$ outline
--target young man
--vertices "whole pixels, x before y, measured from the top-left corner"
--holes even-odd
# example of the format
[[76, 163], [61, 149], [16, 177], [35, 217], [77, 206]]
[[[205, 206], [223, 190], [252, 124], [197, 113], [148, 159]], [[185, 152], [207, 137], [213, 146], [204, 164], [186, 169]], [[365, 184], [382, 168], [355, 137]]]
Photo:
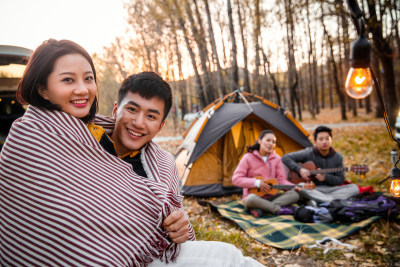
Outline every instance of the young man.
[[[308, 161], [312, 161], [318, 169], [337, 168], [343, 168], [343, 160], [341, 155], [332, 148], [332, 130], [325, 126], [318, 126], [314, 132], [315, 146], [307, 148], [303, 150], [287, 154], [282, 157], [282, 161], [289, 169], [298, 173], [304, 180], [310, 180], [310, 171], [307, 169], [302, 167], [297, 163], [304, 163]], [[345, 199], [357, 195], [359, 192], [358, 186], [354, 184], [342, 185], [345, 179], [343, 170], [338, 172], [323, 174], [316, 174], [314, 181], [316, 185], [315, 190], [303, 190], [299, 192], [302, 198], [309, 199], [311, 205], [315, 205], [315, 201], [319, 203], [325, 202], [329, 202], [335, 199]]]
[[[113, 155], [117, 156], [126, 162], [132, 165], [134, 172], [143, 177], [157, 181], [163, 184], [176, 194], [179, 194], [179, 181], [177, 177], [177, 173], [172, 174], [175, 177], [164, 176], [170, 179], [162, 179], [156, 174], [158, 170], [151, 158], [152, 156], [147, 145], [162, 128], [166, 118], [172, 105], [172, 96], [169, 85], [153, 72], [136, 74], [126, 79], [119, 90], [117, 102], [114, 107], [112, 120], [107, 120], [107, 118], [98, 116], [96, 124], [89, 124], [89, 129], [106, 151]], [[169, 232], [169, 236], [174, 243], [182, 243], [188, 240], [195, 240], [194, 232], [185, 213], [182, 210], [174, 212], [163, 221], [163, 229]], [[173, 156], [165, 151], [162, 151], [165, 161], [170, 164], [174, 163]], [[109, 136], [104, 129], [109, 129]], [[156, 145], [152, 142], [152, 146]]]
[[[94, 124], [88, 125], [89, 129], [102, 146], [110, 153], [131, 164], [134, 172], [146, 179], [151, 179], [168, 188], [177, 195], [179, 195], [179, 179], [173, 156], [159, 147], [151, 140], [161, 129], [172, 105], [172, 95], [170, 86], [159, 76], [153, 72], [143, 72], [129, 77], [124, 81], [118, 93], [118, 100], [114, 107], [112, 120], [99, 116]], [[177, 211], [168, 216], [164, 221], [162, 227], [169, 232], [169, 236], [173, 242], [180, 243], [181, 250], [176, 262], [168, 265], [177, 266], [219, 266], [231, 263], [237, 266], [262, 266], [258, 262], [248, 257], [244, 257], [240, 251], [232, 245], [220, 242], [204, 241], [195, 241], [194, 231], [184, 211]], [[150, 266], [161, 266], [165, 264], [156, 258]], [[194, 242], [184, 242], [189, 239]]]

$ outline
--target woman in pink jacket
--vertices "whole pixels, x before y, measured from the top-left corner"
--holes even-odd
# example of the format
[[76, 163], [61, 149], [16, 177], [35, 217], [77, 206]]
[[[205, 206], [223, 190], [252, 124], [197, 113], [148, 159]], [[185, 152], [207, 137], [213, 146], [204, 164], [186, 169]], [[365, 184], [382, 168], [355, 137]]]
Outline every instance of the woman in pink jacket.
[[[233, 184], [243, 188], [243, 202], [245, 207], [250, 210], [251, 214], [256, 217], [260, 217], [265, 213], [276, 215], [293, 214], [295, 208], [286, 206], [297, 202], [299, 199], [299, 195], [297, 191], [301, 190], [298, 186], [294, 187], [294, 190], [290, 190], [280, 194], [272, 195], [267, 192], [272, 189], [270, 184], [253, 177], [260, 176], [266, 179], [275, 178], [279, 184], [288, 185], [294, 185], [287, 180], [281, 157], [274, 151], [276, 144], [276, 137], [272, 130], [263, 130], [258, 139], [254, 145], [247, 147], [248, 153], [245, 154], [239, 163], [233, 175], [232, 180]], [[266, 193], [261, 197], [249, 191], [253, 188], [257, 188], [261, 192]]]

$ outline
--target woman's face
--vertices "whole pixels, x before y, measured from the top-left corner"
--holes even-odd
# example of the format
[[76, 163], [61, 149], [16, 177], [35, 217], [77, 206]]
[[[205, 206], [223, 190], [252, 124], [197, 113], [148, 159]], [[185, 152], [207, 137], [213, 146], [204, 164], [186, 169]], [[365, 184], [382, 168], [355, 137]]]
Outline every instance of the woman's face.
[[276, 143], [276, 139], [275, 135], [271, 133], [266, 133], [262, 138], [258, 140], [259, 145], [260, 143], [260, 147], [259, 151], [260, 155], [265, 155], [269, 154], [275, 149]]
[[51, 72], [47, 79], [47, 87], [41, 86], [39, 89], [39, 94], [45, 99], [60, 106], [61, 110], [78, 118], [82, 118], [89, 114], [90, 109], [97, 93], [97, 87], [94, 78], [94, 73], [88, 61], [81, 54], [67, 54], [57, 59], [54, 64], [53, 72]]

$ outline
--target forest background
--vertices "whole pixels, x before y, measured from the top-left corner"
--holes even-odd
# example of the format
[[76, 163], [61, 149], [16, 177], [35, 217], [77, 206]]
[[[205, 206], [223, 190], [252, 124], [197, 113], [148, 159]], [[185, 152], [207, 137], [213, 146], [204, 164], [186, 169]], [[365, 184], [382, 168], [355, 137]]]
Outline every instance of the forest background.
[[[263, 97], [283, 107], [302, 123], [383, 122], [383, 113], [375, 91], [364, 100], [353, 100], [346, 95], [344, 86], [349, 66], [351, 42], [358, 36], [344, 0], [131, 0], [125, 4], [128, 26], [125, 34], [117, 38], [112, 44], [93, 56], [98, 73], [98, 82], [100, 90], [100, 113], [110, 116], [120, 82], [131, 74], [143, 71], [155, 71], [165, 78], [173, 87], [174, 105], [161, 135], [179, 135], [185, 126], [182, 120], [185, 114], [197, 112], [219, 97], [236, 90], [246, 91]], [[361, 231], [340, 241], [358, 247], [353, 251], [346, 251], [344, 247], [332, 248], [328, 253], [304, 247], [295, 251], [279, 250], [256, 241], [249, 237], [234, 223], [224, 220], [219, 214], [199, 205], [195, 198], [185, 198], [184, 205], [199, 240], [218, 240], [234, 244], [246, 254], [269, 266], [400, 266], [400, 227], [398, 222], [392, 222], [382, 219]], [[400, 9], [398, 0], [358, 0], [359, 5], [364, 12], [367, 34], [373, 48], [371, 64], [378, 78], [392, 127], [399, 112], [400, 82], [400, 22]], [[348, 179], [363, 186], [374, 185], [375, 190], [387, 192], [388, 182], [377, 185], [391, 170], [390, 151], [395, 148], [383, 126], [334, 128], [334, 145], [344, 156], [346, 165], [356, 162], [368, 164], [371, 170], [365, 180], [351, 174]], [[159, 143], [162, 147], [174, 153], [181, 140]], [[222, 198], [217, 201], [227, 201], [233, 198]]]
[[[173, 129], [180, 129], [184, 114], [199, 111], [217, 98], [238, 89], [264, 97], [288, 110], [297, 119], [302, 121], [305, 112], [313, 118], [325, 108], [339, 107], [341, 119], [346, 120], [350, 116], [357, 117], [360, 109], [364, 109], [367, 114], [373, 113], [377, 117], [382, 117], [382, 110], [375, 93], [363, 100], [353, 100], [346, 95], [344, 85], [349, 67], [351, 41], [358, 37], [345, 1], [313, 0], [178, 0], [131, 0], [125, 4], [128, 26], [124, 35], [117, 38], [111, 45], [94, 55], [100, 90], [100, 113], [110, 115], [118, 87], [122, 80], [131, 74], [141, 71], [154, 71], [161, 74], [172, 86], [174, 94], [174, 105], [170, 115]], [[364, 0], [358, 2], [364, 12], [367, 34], [373, 48], [371, 65], [378, 77], [392, 125], [399, 111], [400, 73], [400, 58], [399, 54], [400, 40], [400, 9], [398, 0]]]

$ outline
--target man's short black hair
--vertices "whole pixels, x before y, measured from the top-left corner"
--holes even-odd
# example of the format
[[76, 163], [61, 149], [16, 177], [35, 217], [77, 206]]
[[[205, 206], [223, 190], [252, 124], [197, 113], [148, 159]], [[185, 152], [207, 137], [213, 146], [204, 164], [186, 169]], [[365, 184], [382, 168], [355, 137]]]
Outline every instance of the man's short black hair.
[[314, 134], [314, 140], [318, 139], [317, 138], [318, 133], [323, 132], [327, 132], [330, 136], [331, 138], [332, 136], [332, 132], [331, 128], [324, 126], [318, 126], [315, 130], [313, 136]]
[[124, 80], [118, 92], [117, 104], [120, 105], [122, 101], [128, 92], [135, 93], [146, 99], [150, 99], [156, 97], [164, 101], [165, 105], [164, 110], [164, 115], [162, 121], [165, 120], [171, 108], [172, 104], [172, 93], [170, 85], [165, 81], [159, 75], [154, 72], [143, 72], [129, 76]]

